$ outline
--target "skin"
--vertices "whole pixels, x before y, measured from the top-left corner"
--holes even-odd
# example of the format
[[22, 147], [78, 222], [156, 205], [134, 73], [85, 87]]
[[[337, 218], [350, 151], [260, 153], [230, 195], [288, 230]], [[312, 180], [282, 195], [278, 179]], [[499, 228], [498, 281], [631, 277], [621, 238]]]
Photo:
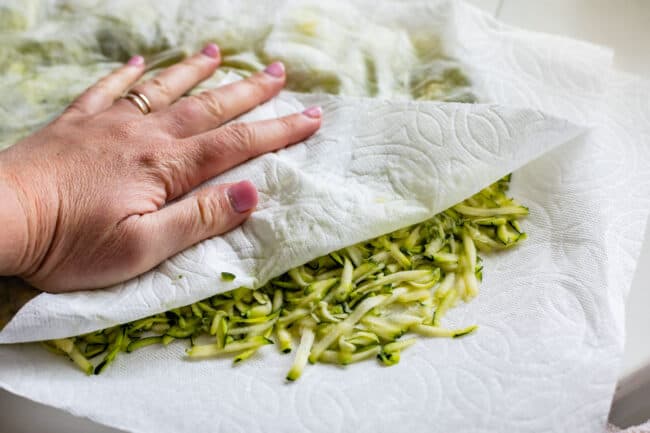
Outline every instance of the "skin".
[[[166, 207], [166, 203], [185, 194], [206, 180], [258, 155], [304, 140], [321, 126], [320, 109], [316, 107], [283, 118], [249, 123], [225, 123], [276, 95], [285, 85], [283, 64], [275, 63], [250, 78], [193, 96], [182, 97], [192, 88], [213, 74], [220, 62], [219, 50], [215, 44], [208, 44], [201, 52], [163, 71], [151, 80], [137, 84], [145, 69], [143, 58], [137, 56], [83, 93], [51, 124], [0, 153], [0, 228], [0, 275], [21, 277], [42, 291], [57, 292], [104, 287], [129, 279], [154, 267], [167, 258], [204, 239], [225, 233], [245, 221], [257, 205], [257, 191], [250, 181], [207, 187]], [[152, 112], [145, 116], [134, 103], [120, 96], [132, 87], [149, 98]]]

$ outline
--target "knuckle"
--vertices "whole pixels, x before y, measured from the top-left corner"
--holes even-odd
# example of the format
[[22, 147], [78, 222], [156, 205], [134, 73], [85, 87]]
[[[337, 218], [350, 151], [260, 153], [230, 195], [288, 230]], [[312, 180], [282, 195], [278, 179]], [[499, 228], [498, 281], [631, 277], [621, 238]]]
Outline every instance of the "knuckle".
[[[212, 92], [208, 91], [204, 91], [195, 97], [194, 100], [199, 103], [200, 107], [206, 112], [213, 118], [218, 121], [223, 120], [225, 115], [225, 108], [222, 101]], [[186, 105], [194, 105], [190, 103]]]
[[132, 162], [133, 168], [144, 178], [161, 188], [168, 199], [178, 197], [184, 191], [188, 191], [191, 184], [192, 173], [188, 171], [187, 157], [183, 155], [179, 155], [171, 150], [174, 146], [166, 143], [164, 139], [160, 139], [153, 143], [141, 146], [133, 155]]
[[163, 129], [170, 135], [173, 137], [185, 137], [187, 134], [187, 123], [205, 114], [201, 105], [191, 101], [192, 98], [185, 97], [175, 104], [171, 111], [170, 115], [165, 117]]
[[182, 119], [182, 121], [187, 121], [188, 119], [192, 119], [199, 115], [203, 114], [202, 102], [197, 103], [198, 95], [195, 97], [185, 97], [175, 104], [173, 110], [179, 119]]
[[[166, 81], [157, 77], [155, 77], [150, 80], [148, 84], [161, 96], [166, 99], [170, 99], [173, 97], [173, 93]], [[146, 90], [141, 93], [147, 95]]]
[[223, 220], [227, 214], [227, 209], [225, 206], [224, 202], [219, 195], [204, 193], [199, 193], [196, 197], [195, 202], [198, 221], [201, 226], [207, 228], [211, 231], [217, 230], [222, 224]]
[[288, 116], [277, 119], [279, 127], [281, 136], [286, 138], [292, 135], [296, 129], [297, 125], [296, 118], [293, 116]]
[[265, 96], [271, 93], [273, 88], [273, 83], [269, 80], [263, 75], [256, 75], [245, 81], [248, 85], [248, 91], [251, 95], [259, 97], [261, 96]]
[[247, 155], [255, 154], [256, 142], [255, 131], [253, 127], [243, 123], [235, 123], [224, 130], [226, 140], [228, 145], [233, 147], [236, 151], [241, 152]]
[[112, 92], [111, 85], [112, 80], [108, 77], [103, 77], [105, 78], [100, 79], [95, 85], [91, 87], [90, 91], [102, 93], [108, 93]]
[[206, 67], [206, 63], [201, 61], [201, 59], [197, 57], [190, 57], [182, 66], [187, 74], [201, 78], [202, 78], [208, 75], [210, 69]]

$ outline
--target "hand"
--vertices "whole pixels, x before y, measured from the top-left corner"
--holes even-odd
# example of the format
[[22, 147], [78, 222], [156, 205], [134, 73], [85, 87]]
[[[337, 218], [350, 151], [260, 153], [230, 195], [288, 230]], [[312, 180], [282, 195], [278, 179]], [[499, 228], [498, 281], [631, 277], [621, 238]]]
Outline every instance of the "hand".
[[102, 287], [123, 281], [149, 270], [170, 256], [204, 239], [224, 233], [242, 223], [253, 211], [257, 203], [257, 190], [249, 181], [202, 188], [196, 193], [166, 207], [166, 203], [186, 193], [206, 180], [253, 157], [304, 140], [320, 127], [320, 109], [316, 107], [278, 119], [248, 123], [224, 123], [271, 98], [281, 90], [286, 79], [282, 63], [274, 63], [250, 78], [193, 96], [181, 97], [213, 73], [221, 60], [216, 44], [208, 44], [201, 52], [163, 71], [154, 78], [135, 86], [150, 102], [152, 113], [145, 115], [133, 101], [121, 97], [143, 74], [145, 67], [142, 57], [137, 56], [87, 90], [55, 121], [0, 154], [0, 275], [18, 275], [42, 290], [57, 292]]

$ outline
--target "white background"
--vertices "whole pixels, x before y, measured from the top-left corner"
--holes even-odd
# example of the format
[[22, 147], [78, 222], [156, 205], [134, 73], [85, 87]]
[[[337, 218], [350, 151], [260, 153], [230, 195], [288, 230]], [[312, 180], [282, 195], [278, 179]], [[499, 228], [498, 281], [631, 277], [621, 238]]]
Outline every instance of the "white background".
[[[650, 78], [650, 0], [546, 0], [542, 2], [535, 0], [470, 0], [470, 2], [494, 15], [502, 21], [531, 30], [562, 34], [608, 46], [615, 50], [615, 65], [620, 69]], [[0, 390], [0, 432], [25, 433], [38, 432], [61, 433], [120, 433], [116, 430], [101, 426], [87, 420], [74, 417], [62, 411], [34, 403]], [[650, 266], [650, 241], [647, 235], [627, 304], [627, 331], [625, 356], [621, 368], [621, 377], [647, 364], [650, 364], [650, 345], [647, 338], [650, 333]]]

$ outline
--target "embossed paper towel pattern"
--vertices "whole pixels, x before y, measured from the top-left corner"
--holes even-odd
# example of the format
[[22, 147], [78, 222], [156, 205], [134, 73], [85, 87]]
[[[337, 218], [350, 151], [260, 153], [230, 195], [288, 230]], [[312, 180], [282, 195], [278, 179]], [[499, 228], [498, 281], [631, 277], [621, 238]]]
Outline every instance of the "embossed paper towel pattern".
[[[428, 218], [473, 194], [483, 187], [556, 146], [568, 142], [585, 130], [568, 122], [550, 117], [538, 111], [486, 105], [453, 104], [285, 94], [246, 116], [248, 120], [282, 115], [303, 107], [298, 100], [324, 105], [324, 123], [321, 131], [304, 143], [257, 158], [213, 180], [218, 183], [250, 178], [260, 190], [260, 207], [244, 225], [223, 236], [207, 240], [167, 261], [156, 269], [133, 280], [104, 291], [78, 292], [60, 295], [41, 294], [25, 305], [0, 333], [1, 342], [35, 341], [77, 335], [191, 303], [216, 293], [242, 285], [254, 285], [321, 255]], [[218, 277], [223, 270], [238, 275], [236, 282], [224, 283]]]

